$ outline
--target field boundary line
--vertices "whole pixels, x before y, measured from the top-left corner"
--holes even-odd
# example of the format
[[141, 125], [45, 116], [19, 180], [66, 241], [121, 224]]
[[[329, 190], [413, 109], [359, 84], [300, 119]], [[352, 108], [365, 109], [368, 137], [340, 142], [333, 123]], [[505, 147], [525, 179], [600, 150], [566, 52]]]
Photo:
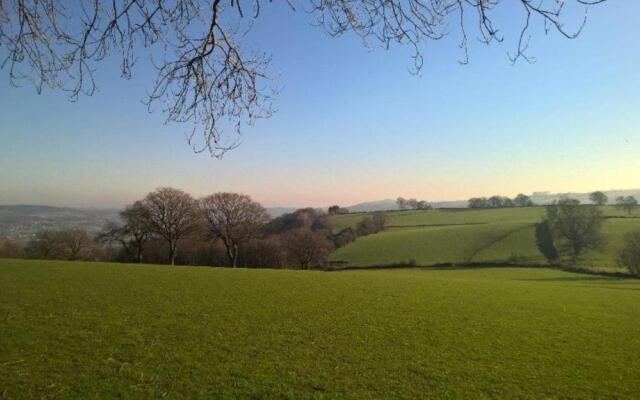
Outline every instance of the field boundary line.
[[409, 228], [432, 227], [436, 227], [459, 226], [465, 226], [482, 225], [491, 224], [488, 222], [473, 222], [469, 223], [439, 224], [427, 224], [405, 225], [387, 225], [386, 228], [396, 229]]
[[464, 262], [462, 263], [439, 263], [424, 265], [417, 265], [406, 263], [402, 263], [382, 265], [353, 266], [349, 266], [338, 268], [326, 268], [322, 271], [329, 272], [351, 271], [362, 270], [382, 270], [405, 269], [446, 270], [481, 269], [484, 268], [511, 268], [534, 269], [542, 268], [586, 275], [601, 276], [613, 278], [640, 280], [640, 277], [627, 272], [612, 272], [597, 270], [593, 270], [586, 267], [567, 265], [555, 265], [535, 263], [529, 264], [521, 264], [506, 262]]
[[474, 250], [471, 254], [464, 262], [472, 262], [473, 258], [477, 256], [480, 252], [496, 244], [505, 239], [511, 235], [519, 232], [531, 227], [535, 227], [536, 223], [532, 223], [526, 225], [504, 233], [504, 234], [500, 235], [494, 239], [478, 248]]

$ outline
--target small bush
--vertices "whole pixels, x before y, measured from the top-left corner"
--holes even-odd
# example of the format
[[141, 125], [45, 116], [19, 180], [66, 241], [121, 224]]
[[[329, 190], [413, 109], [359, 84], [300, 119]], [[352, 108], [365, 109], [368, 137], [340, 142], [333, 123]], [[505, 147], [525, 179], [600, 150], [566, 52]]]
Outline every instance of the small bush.
[[640, 276], [640, 230], [635, 230], [626, 234], [625, 237], [624, 246], [620, 252], [618, 258], [620, 264], [628, 269], [632, 274]]
[[512, 252], [507, 260], [509, 264], [519, 265], [523, 265], [527, 263], [527, 257], [522, 254], [518, 253]]
[[375, 212], [370, 215], [366, 215], [356, 226], [356, 236], [364, 236], [377, 233], [383, 231], [386, 225], [386, 217], [385, 213], [381, 212]]
[[555, 246], [553, 240], [551, 229], [549, 225], [548, 221], [544, 221], [536, 225], [535, 235], [536, 239], [536, 245], [538, 249], [544, 256], [548, 263], [552, 265], [558, 262], [559, 256], [558, 251]]
[[356, 239], [356, 233], [351, 227], [347, 227], [331, 237], [335, 247], [338, 248], [342, 247], [352, 242]]

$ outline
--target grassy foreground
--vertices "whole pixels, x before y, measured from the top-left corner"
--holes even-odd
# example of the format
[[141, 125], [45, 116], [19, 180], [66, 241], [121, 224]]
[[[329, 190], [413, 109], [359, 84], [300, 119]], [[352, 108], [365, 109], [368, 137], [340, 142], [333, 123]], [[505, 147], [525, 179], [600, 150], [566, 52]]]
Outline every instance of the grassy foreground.
[[0, 260], [0, 398], [218, 398], [222, 397], [285, 398], [594, 398], [635, 398], [640, 392], [640, 281], [581, 275], [545, 269], [399, 270], [324, 272], [272, 270], [245, 270], [32, 261]]

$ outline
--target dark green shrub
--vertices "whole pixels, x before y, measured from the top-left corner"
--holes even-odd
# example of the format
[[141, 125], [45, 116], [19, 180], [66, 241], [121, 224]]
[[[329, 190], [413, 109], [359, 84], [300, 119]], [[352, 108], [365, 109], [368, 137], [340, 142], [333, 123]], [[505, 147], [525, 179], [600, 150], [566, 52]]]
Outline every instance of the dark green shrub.
[[623, 247], [618, 256], [619, 263], [628, 269], [632, 274], [640, 276], [640, 230], [634, 230], [625, 235], [624, 247]]
[[554, 264], [558, 261], [559, 255], [557, 250], [554, 244], [551, 229], [549, 225], [548, 221], [544, 221], [536, 225], [535, 235], [536, 239], [536, 244], [538, 249], [543, 255], [549, 264]]

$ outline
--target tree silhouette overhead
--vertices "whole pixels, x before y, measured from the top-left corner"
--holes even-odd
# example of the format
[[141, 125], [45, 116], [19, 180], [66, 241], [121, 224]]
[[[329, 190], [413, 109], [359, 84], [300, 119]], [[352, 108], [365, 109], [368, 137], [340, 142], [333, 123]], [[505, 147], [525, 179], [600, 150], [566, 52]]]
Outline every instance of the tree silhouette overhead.
[[[148, 58], [156, 70], [155, 81], [146, 98], [147, 105], [161, 103], [167, 122], [191, 123], [189, 141], [195, 151], [206, 151], [218, 157], [237, 145], [238, 136], [246, 126], [273, 114], [273, 100], [278, 87], [269, 74], [270, 56], [266, 53], [245, 51], [243, 40], [253, 20], [260, 18], [261, 8], [273, 1], [250, 0], [0, 0], [0, 65], [7, 71], [13, 85], [25, 80], [32, 82], [39, 92], [45, 87], [67, 91], [73, 101], [83, 94], [90, 95], [96, 90], [95, 72], [98, 64], [109, 56], [118, 56], [122, 77], [132, 78], [137, 60]], [[419, 72], [423, 65], [422, 44], [430, 40], [438, 40], [457, 30], [462, 51], [461, 63], [468, 62], [469, 37], [477, 36], [483, 43], [502, 42], [505, 37], [498, 27], [496, 14], [500, 6], [506, 6], [520, 24], [511, 60], [534, 61], [527, 53], [533, 23], [542, 23], [545, 32], [555, 31], [567, 38], [577, 38], [586, 22], [588, 8], [607, 0], [286, 0], [277, 5], [308, 12], [319, 26], [334, 37], [353, 31], [365, 44], [389, 48], [392, 44], [407, 45], [412, 49], [413, 72]], [[578, 23], [571, 24], [577, 6], [581, 9]]]

